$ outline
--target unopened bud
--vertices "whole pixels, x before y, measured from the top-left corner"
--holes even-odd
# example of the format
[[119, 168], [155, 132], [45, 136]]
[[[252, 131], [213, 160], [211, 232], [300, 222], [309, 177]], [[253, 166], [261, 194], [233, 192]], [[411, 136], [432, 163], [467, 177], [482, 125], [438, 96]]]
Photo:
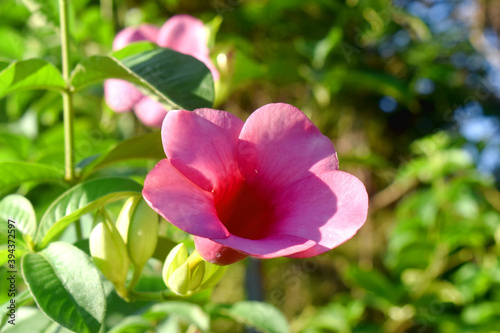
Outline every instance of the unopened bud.
[[200, 286], [204, 278], [205, 272], [205, 262], [196, 250], [189, 257], [187, 262], [189, 266], [191, 274], [190, 278], [189, 289], [194, 291]]
[[174, 270], [172, 274], [165, 279], [164, 280], [166, 284], [169, 288], [171, 290], [175, 293], [182, 296], [188, 295], [189, 291], [190, 277], [190, 273], [189, 264], [185, 263], [179, 267], [175, 270]]
[[129, 261], [125, 245], [115, 225], [110, 221], [105, 218], [104, 221], [97, 224], [92, 231], [89, 238], [89, 242], [90, 252], [95, 264], [109, 281], [116, 285], [123, 286], [127, 276], [129, 265]]
[[218, 266], [207, 262], [195, 251], [188, 257], [188, 253], [185, 245], [181, 243], [172, 249], [167, 258], [163, 270], [163, 279], [168, 288], [178, 295], [187, 296], [199, 291], [212, 287], [220, 280], [227, 267]]
[[227, 270], [228, 266], [221, 266], [213, 264], [209, 262], [205, 261], [205, 271], [203, 280], [198, 289], [201, 290], [209, 289], [215, 286], [221, 279]]
[[142, 268], [153, 254], [156, 248], [158, 235], [159, 221], [158, 215], [147, 204], [142, 197], [131, 197], [124, 205], [119, 215], [117, 222], [117, 227], [122, 237], [127, 249], [129, 257], [134, 265]]

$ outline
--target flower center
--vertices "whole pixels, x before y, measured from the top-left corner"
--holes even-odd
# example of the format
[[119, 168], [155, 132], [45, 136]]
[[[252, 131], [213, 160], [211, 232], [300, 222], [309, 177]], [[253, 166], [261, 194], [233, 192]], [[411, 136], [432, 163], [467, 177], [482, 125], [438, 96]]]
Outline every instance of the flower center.
[[244, 238], [253, 240], [265, 238], [268, 234], [273, 222], [274, 208], [270, 203], [262, 194], [262, 191], [250, 186], [245, 182], [243, 182], [232, 191], [223, 197], [215, 199], [215, 206], [220, 220], [225, 226], [231, 234]]

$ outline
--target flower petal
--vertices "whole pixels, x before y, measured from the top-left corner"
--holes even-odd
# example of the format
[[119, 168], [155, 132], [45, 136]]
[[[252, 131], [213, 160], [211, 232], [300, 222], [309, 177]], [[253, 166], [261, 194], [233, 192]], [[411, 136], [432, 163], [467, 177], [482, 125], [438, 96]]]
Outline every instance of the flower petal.
[[197, 186], [179, 172], [167, 159], [163, 159], [157, 164], [147, 176], [144, 185], [143, 196], [146, 201], [154, 210], [168, 221], [185, 231], [192, 234], [208, 238], [222, 238], [227, 237], [228, 232], [224, 226], [219, 220], [214, 205], [213, 197], [212, 193], [203, 190]]
[[359, 230], [366, 220], [368, 208], [368, 197], [365, 187], [356, 177], [341, 171], [331, 171], [303, 179], [293, 184], [283, 193], [275, 213], [278, 220], [272, 227], [272, 234], [288, 234], [303, 237], [314, 241], [318, 244], [305, 251], [299, 252], [290, 256], [301, 258], [315, 256], [327, 251], [349, 240]]
[[162, 47], [170, 48], [179, 52], [191, 55], [195, 57], [204, 57], [208, 55], [207, 38], [207, 34], [203, 22], [196, 18], [189, 15], [182, 14], [180, 15], [176, 15], [167, 20], [160, 29], [157, 40], [157, 44]]
[[149, 97], [144, 96], [139, 102], [134, 105], [134, 111], [138, 119], [144, 124], [148, 126], [153, 127], [160, 128], [167, 113], [168, 112], [163, 105], [159, 102]]
[[222, 195], [242, 180], [236, 160], [236, 153], [238, 138], [243, 122], [235, 116], [227, 112], [210, 109], [198, 109], [192, 112], [183, 110], [168, 111], [162, 126], [162, 137], [164, 150], [171, 163], [185, 176], [198, 186], [207, 191], [214, 191], [218, 195]]
[[109, 79], [104, 82], [104, 92], [106, 104], [115, 112], [126, 112], [132, 110], [133, 106], [144, 96], [141, 92], [130, 83], [126, 81], [117, 79]]
[[202, 21], [189, 15], [181, 14], [183, 15], [176, 15], [167, 20], [161, 28], [157, 40], [157, 44], [162, 47], [170, 48], [178, 52], [193, 56], [204, 63], [210, 70], [215, 81], [219, 79], [219, 74], [209, 57], [207, 34], [205, 27]]
[[243, 253], [215, 242], [207, 238], [195, 236], [194, 238], [196, 249], [201, 256], [202, 256], [204, 260], [218, 265], [228, 265], [234, 263], [243, 259], [247, 257], [247, 255]]
[[231, 234], [226, 238], [223, 239], [211, 238], [212, 241], [257, 258], [266, 259], [290, 255], [299, 252], [305, 251], [314, 246], [315, 246], [315, 242], [299, 236], [283, 234], [274, 234], [261, 239], [255, 240], [239, 237]]
[[238, 162], [242, 173], [249, 184], [261, 184], [267, 188], [269, 192], [276, 192], [283, 191], [289, 185], [312, 174], [339, 169], [335, 150], [329, 138], [323, 135], [315, 125], [298, 109], [290, 105], [282, 103], [264, 105], [250, 115], [241, 131], [238, 147]]
[[118, 50], [133, 42], [139, 41], [146, 40], [156, 43], [158, 37], [159, 31], [159, 27], [152, 25], [147, 24], [136, 27], [130, 27], [123, 30], [118, 33], [115, 37], [113, 44], [113, 50]]

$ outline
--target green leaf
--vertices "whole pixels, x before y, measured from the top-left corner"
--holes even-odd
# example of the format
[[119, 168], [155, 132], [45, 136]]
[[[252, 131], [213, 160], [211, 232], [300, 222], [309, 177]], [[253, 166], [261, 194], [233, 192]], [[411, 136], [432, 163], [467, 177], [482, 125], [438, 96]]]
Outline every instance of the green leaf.
[[[26, 212], [21, 211], [19, 205], [12, 203], [12, 198], [6, 197], [0, 202], [0, 219], [5, 222], [0, 224], [0, 266], [4, 264], [9, 260], [8, 256], [10, 248], [12, 251], [12, 241], [15, 241], [15, 254], [16, 258], [20, 258], [24, 252], [29, 248], [21, 236], [21, 232], [17, 230], [19, 224], [16, 220], [15, 223], [7, 223], [11, 217], [11, 214], [18, 215], [24, 220]], [[9, 224], [15, 226], [15, 229], [9, 228]], [[11, 245], [9, 249], [9, 240]]]
[[0, 61], [0, 72], [2, 71], [10, 65], [10, 62], [2, 60], [1, 58]]
[[[0, 237], [2, 237], [2, 243], [4, 244], [0, 244], [0, 266], [1, 266], [8, 262], [9, 258], [9, 254], [11, 254], [12, 250], [13, 250], [11, 246], [10, 249], [7, 243], [8, 235], [9, 234], [6, 234], [0, 233]], [[15, 248], [15, 252], [14, 253], [16, 258], [21, 258], [27, 251], [27, 247], [25, 243], [18, 238], [16, 238]]]
[[479, 304], [468, 304], [461, 313], [461, 317], [464, 322], [472, 325], [476, 325], [486, 323], [489, 321], [498, 323], [498, 319], [500, 314], [500, 302], [492, 302], [484, 301]]
[[243, 301], [232, 305], [219, 305], [211, 310], [211, 314], [225, 316], [223, 317], [228, 317], [240, 323], [257, 329], [265, 333], [285, 333], [289, 332], [288, 324], [286, 319], [282, 313], [278, 309], [271, 305], [266, 303], [251, 301]]
[[341, 27], [337, 26], [333, 26], [328, 33], [326, 37], [317, 43], [314, 49], [314, 55], [312, 63], [314, 67], [318, 69], [323, 67], [328, 56], [333, 49], [342, 41], [343, 31]]
[[350, 328], [355, 327], [365, 312], [365, 306], [363, 302], [357, 300], [347, 303], [349, 304], [342, 304], [343, 302], [336, 301], [329, 304], [318, 309], [315, 314], [306, 325], [307, 328], [314, 332], [316, 330], [319, 332], [352, 332]]
[[154, 132], [139, 136], [134, 137], [121, 142], [116, 145], [85, 166], [82, 172], [84, 177], [99, 169], [115, 163], [136, 159], [150, 159], [159, 160], [167, 157], [166, 156], [163, 149], [160, 131]]
[[118, 325], [114, 326], [108, 333], [119, 333], [140, 332], [147, 332], [154, 331], [154, 328], [150, 322], [143, 318], [139, 316], [130, 316], [121, 321]]
[[[0, 36], [2, 36], [2, 43], [0, 43], [0, 53], [3, 57], [7, 57], [13, 59], [18, 59], [22, 58], [26, 50], [26, 38], [18, 28], [12, 27], [4, 23], [0, 28]], [[2, 17], [5, 17], [7, 13], [2, 11]], [[0, 67], [4, 68], [3, 67], [3, 63]]]
[[63, 176], [60, 171], [48, 165], [16, 161], [4, 161], [0, 163], [0, 176], [0, 189], [18, 186], [25, 182], [31, 181], [46, 182], [63, 182]]
[[383, 305], [388, 307], [398, 303], [404, 295], [401, 285], [396, 285], [393, 283], [385, 276], [376, 270], [367, 271], [353, 265], [348, 272], [349, 278], [353, 280], [355, 284], [361, 287], [367, 291], [373, 293], [376, 297], [387, 301]]
[[7, 160], [25, 160], [27, 159], [31, 143], [30, 139], [22, 135], [13, 134], [8, 132], [0, 132], [0, 159]]
[[197, 305], [186, 302], [178, 301], [171, 301], [153, 305], [146, 313], [145, 315], [147, 318], [151, 318], [157, 320], [165, 317], [165, 316], [173, 314], [190, 324], [196, 325], [200, 330], [205, 332], [209, 330], [210, 324], [210, 320], [207, 314], [205, 314], [201, 308]]
[[140, 42], [131, 44], [121, 50], [112, 52], [109, 56], [95, 56], [85, 60], [76, 67], [71, 76], [71, 83], [74, 90], [79, 90], [86, 86], [108, 78], [123, 79], [142, 87], [147, 94], [159, 98], [161, 102], [172, 108], [193, 110], [193, 109], [212, 106], [214, 98], [214, 83], [210, 71], [202, 62], [191, 56], [165, 48], [159, 48], [150, 43]]
[[152, 87], [154, 92], [161, 97], [169, 104], [190, 110], [205, 107], [212, 107], [214, 98], [214, 82], [209, 70], [202, 62], [191, 56], [165, 48], [161, 48], [133, 55], [123, 57], [123, 51], [118, 51], [112, 54], [122, 65], [143, 81], [149, 83]]
[[231, 84], [235, 86], [242, 85], [246, 84], [249, 81], [261, 79], [266, 75], [268, 69], [265, 65], [258, 62], [245, 52], [239, 50], [235, 54], [234, 67], [234, 75]]
[[332, 86], [340, 84], [353, 86], [357, 89], [367, 89], [371, 91], [375, 91], [383, 95], [388, 95], [393, 97], [400, 101], [407, 103], [410, 103], [413, 97], [413, 93], [404, 82], [397, 78], [384, 72], [380, 72], [367, 70], [358, 70], [350, 69], [348, 70], [336, 68], [328, 73], [325, 81]]
[[132, 82], [136, 84], [140, 84], [140, 80], [128, 72], [113, 59], [107, 56], [92, 56], [85, 59], [76, 66], [71, 75], [71, 84], [74, 90], [77, 91], [89, 85], [97, 83], [109, 78], [123, 79]]
[[55, 242], [39, 253], [28, 253], [23, 258], [21, 264], [24, 279], [39, 308], [48, 316], [61, 325], [76, 332], [98, 332], [104, 318], [106, 305], [105, 293], [97, 270], [87, 255], [82, 251], [67, 243]]
[[36, 227], [37, 228], [35, 211], [30, 201], [21, 195], [15, 194], [7, 196], [0, 201], [0, 220], [5, 221], [11, 219], [16, 222], [16, 228], [26, 237], [27, 236], [32, 239], [35, 237]]
[[169, 316], [168, 318], [158, 324], [156, 328], [158, 333], [159, 332], [180, 333], [182, 332], [180, 328], [180, 326], [179, 319], [175, 316]]
[[73, 333], [72, 331], [65, 328], [57, 323], [50, 320], [50, 325], [44, 330], [40, 333]]
[[123, 48], [122, 49], [110, 52], [110, 54], [114, 55], [119, 58], [123, 58], [139, 54], [143, 52], [159, 49], [159, 47], [157, 44], [147, 41], [138, 41], [140, 42], [135, 42], [130, 44]]
[[58, 91], [62, 91], [65, 87], [64, 81], [59, 71], [55, 66], [43, 59], [29, 59], [25, 60], [12, 62], [9, 66], [0, 73], [0, 98], [10, 93], [28, 89], [50, 89]]
[[111, 202], [115, 201], [135, 195], [140, 195], [143, 187], [132, 179], [113, 177], [107, 178], [96, 179], [81, 183], [73, 187], [64, 193], [47, 209], [40, 222], [35, 239], [35, 243], [41, 248], [45, 247], [48, 243], [68, 226], [73, 221], [85, 214], [90, 212]]
[[[60, 327], [36, 307], [26, 307], [17, 313], [16, 311], [16, 317], [15, 325], [7, 324], [1, 332], [4, 333], [24, 333], [28, 332], [33, 333], [56, 333], [54, 332], [46, 331], [53, 323]], [[65, 329], [57, 332], [58, 333], [63, 333], [72, 332]]]

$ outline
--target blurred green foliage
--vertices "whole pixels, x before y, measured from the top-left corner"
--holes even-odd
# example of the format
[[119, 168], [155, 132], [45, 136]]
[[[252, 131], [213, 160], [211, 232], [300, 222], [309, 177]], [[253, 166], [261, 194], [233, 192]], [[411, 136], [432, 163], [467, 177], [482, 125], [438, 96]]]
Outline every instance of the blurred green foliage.
[[[224, 0], [202, 1], [165, 0], [72, 0], [71, 5], [71, 61], [74, 65], [87, 56], [107, 54], [117, 30], [144, 22], [160, 25], [173, 14], [186, 13], [202, 18], [211, 32], [212, 56], [222, 75], [217, 87], [216, 107], [232, 112], [243, 118], [265, 103], [286, 102], [303, 110], [334, 142], [342, 168], [360, 177], [371, 196], [370, 219], [353, 240], [320, 257], [298, 260], [282, 258], [264, 261], [262, 275], [266, 301], [283, 311], [293, 332], [500, 332], [500, 195], [493, 176], [477, 171], [478, 160], [465, 146], [479, 153], [489, 144], [486, 140], [472, 141], [461, 135], [457, 112], [478, 104], [486, 115], [499, 116], [500, 102], [493, 87], [486, 81], [490, 67], [470, 39], [471, 28], [488, 29], [475, 21], [461, 22], [457, 10], [466, 1], [442, 1], [454, 23], [450, 29], [435, 29], [430, 21], [411, 14], [411, 2], [394, 3], [388, 0]], [[62, 172], [64, 156], [61, 97], [54, 91], [27, 91], [0, 99], [0, 161], [29, 161], [48, 165]], [[60, 69], [57, 0], [9, 0], [0, 2], [0, 70], [11, 61], [41, 57]], [[76, 157], [82, 169], [112, 145], [149, 130], [136, 121], [132, 114], [115, 114], [104, 105], [102, 85], [93, 85], [75, 95], [75, 136]], [[178, 322], [189, 323], [206, 319], [199, 308], [156, 309], [150, 304], [127, 304], [108, 292], [107, 328], [115, 325], [130, 313], [135, 315], [122, 322], [123, 332], [132, 327], [143, 333], [159, 321], [165, 330]], [[244, 299], [244, 263], [234, 264], [212, 295], [204, 294], [192, 300], [202, 305], [210, 298], [216, 303], [233, 303]], [[15, 191], [27, 197], [33, 204], [37, 217], [41, 217], [51, 202], [67, 189], [63, 184], [24, 184], [17, 188], [1, 188], [2, 196]], [[204, 308], [212, 316], [213, 331], [236, 331], [239, 326], [224, 319], [244, 310], [248, 303], [227, 309]], [[111, 171], [104, 166], [94, 175], [123, 175], [142, 180], [152, 162], [128, 162]], [[178, 230], [164, 225], [164, 236], [177, 241], [191, 242]], [[42, 333], [55, 327], [32, 312], [26, 319], [39, 324]], [[163, 282], [146, 278], [151, 266], [140, 283], [146, 290]], [[431, 9], [438, 3], [413, 1]], [[0, 304], [8, 300], [2, 292]], [[0, 287], [7, 283], [2, 277]]]

